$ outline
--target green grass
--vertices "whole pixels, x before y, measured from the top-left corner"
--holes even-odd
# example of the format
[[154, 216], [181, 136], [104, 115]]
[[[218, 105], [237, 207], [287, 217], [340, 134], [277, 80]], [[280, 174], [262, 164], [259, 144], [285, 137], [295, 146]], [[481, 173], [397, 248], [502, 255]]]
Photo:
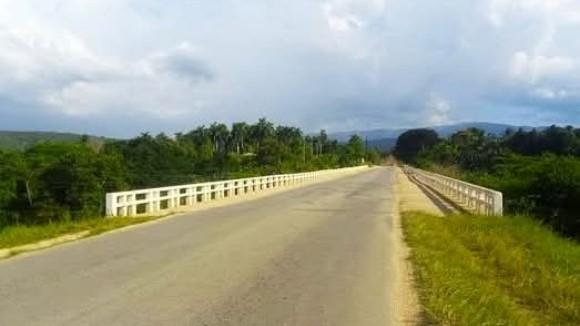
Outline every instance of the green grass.
[[86, 219], [78, 221], [64, 222], [33, 226], [10, 226], [0, 230], [0, 249], [9, 248], [32, 243], [65, 235], [85, 231], [90, 231], [89, 236], [96, 235], [111, 230], [145, 222], [155, 219], [150, 217], [141, 217], [137, 218], [100, 218]]
[[561, 238], [531, 218], [523, 217], [483, 217], [465, 216], [437, 217], [422, 213], [404, 213], [403, 220], [406, 240], [411, 248], [417, 283], [427, 322], [450, 325], [580, 325], [580, 244]]

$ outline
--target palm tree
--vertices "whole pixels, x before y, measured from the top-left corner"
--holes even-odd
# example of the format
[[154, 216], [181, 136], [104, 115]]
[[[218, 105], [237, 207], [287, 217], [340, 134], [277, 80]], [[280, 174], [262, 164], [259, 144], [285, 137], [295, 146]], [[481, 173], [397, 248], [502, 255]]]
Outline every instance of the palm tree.
[[248, 135], [249, 125], [243, 122], [238, 122], [240, 123], [234, 123], [232, 126], [231, 136], [233, 144], [235, 148], [238, 155], [242, 153], [244, 153], [245, 149], [244, 143]]
[[226, 143], [229, 136], [229, 132], [228, 127], [224, 124], [213, 123], [209, 128], [209, 133], [212, 139], [213, 143], [214, 153], [225, 153], [226, 149]]
[[256, 144], [259, 150], [260, 145], [267, 139], [274, 135], [274, 127], [273, 123], [269, 122], [265, 118], [261, 118], [255, 125], [250, 126], [250, 134], [253, 140]]

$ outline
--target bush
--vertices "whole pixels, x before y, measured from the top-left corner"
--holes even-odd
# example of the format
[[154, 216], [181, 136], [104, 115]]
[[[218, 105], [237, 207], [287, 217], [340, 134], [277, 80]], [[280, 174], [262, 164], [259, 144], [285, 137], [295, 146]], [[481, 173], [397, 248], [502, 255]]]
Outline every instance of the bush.
[[498, 190], [504, 193], [506, 210], [511, 213], [530, 214], [536, 215], [559, 232], [571, 236], [580, 237], [580, 159], [572, 157], [558, 156], [551, 154], [547, 154], [542, 156], [536, 157], [514, 155], [504, 158], [494, 169], [493, 173], [480, 173], [474, 172], [465, 174], [464, 178], [469, 181], [480, 185]]

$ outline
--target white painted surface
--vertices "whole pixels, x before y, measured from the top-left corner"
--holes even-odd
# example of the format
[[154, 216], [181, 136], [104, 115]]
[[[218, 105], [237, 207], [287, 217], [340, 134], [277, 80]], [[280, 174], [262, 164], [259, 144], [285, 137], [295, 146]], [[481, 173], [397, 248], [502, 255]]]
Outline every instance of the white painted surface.
[[200, 203], [226, 198], [229, 198], [251, 193], [300, 184], [313, 181], [323, 176], [352, 172], [368, 168], [365, 166], [325, 170], [304, 173], [276, 175], [202, 183], [167, 187], [144, 189], [106, 194], [106, 212], [109, 217], [120, 216], [157, 215], [186, 210]]

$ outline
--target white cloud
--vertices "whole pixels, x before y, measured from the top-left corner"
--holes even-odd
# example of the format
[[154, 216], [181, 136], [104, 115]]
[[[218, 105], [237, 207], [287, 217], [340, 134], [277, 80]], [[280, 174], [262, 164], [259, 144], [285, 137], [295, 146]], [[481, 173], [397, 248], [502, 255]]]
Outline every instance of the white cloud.
[[108, 62], [94, 55], [78, 37], [68, 31], [35, 24], [21, 24], [17, 26], [0, 26], [0, 68], [2, 72], [0, 79], [1, 90], [6, 96], [20, 88], [27, 91], [34, 91], [44, 87], [57, 87], [73, 80], [102, 78], [110, 72], [115, 71], [115, 67]]
[[497, 27], [503, 26], [508, 20], [516, 15], [536, 18], [540, 17], [544, 20], [561, 24], [575, 24], [580, 23], [580, 3], [576, 0], [488, 0], [487, 10], [487, 17], [492, 24]]
[[431, 93], [425, 105], [426, 109], [426, 117], [427, 115], [426, 123], [429, 125], [440, 125], [447, 124], [452, 122], [449, 116], [451, 112], [451, 104], [444, 98], [434, 93]]
[[580, 71], [580, 60], [574, 58], [555, 56], [550, 57], [541, 55], [530, 55], [525, 52], [518, 52], [513, 55], [510, 73], [511, 73], [512, 77], [534, 84], [542, 81], [546, 79], [552, 79], [572, 75]]
[[197, 95], [195, 88], [199, 83], [212, 80], [214, 76], [208, 65], [200, 58], [192, 45], [184, 41], [176, 47], [150, 54], [145, 54], [137, 60], [99, 55], [77, 35], [71, 31], [36, 19], [17, 19], [22, 17], [0, 16], [0, 72], [0, 97], [16, 102], [23, 102], [42, 107], [46, 110], [73, 116], [87, 116], [112, 113], [119, 109], [144, 113], [158, 117], [168, 117], [198, 110], [203, 102]]
[[339, 32], [347, 32], [362, 29], [373, 19], [383, 14], [387, 5], [387, 0], [333, 0], [322, 3], [322, 9], [328, 25], [330, 29]]
[[347, 32], [353, 30], [359, 29], [363, 26], [363, 22], [360, 18], [353, 14], [348, 13], [346, 14], [341, 14], [337, 13], [335, 8], [330, 4], [323, 4], [323, 10], [326, 17], [329, 28], [336, 31], [341, 32]]
[[[445, 2], [414, 0], [297, 0], [282, 4], [265, 1], [182, 1], [170, 2], [158, 0], [0, 0], [0, 128], [26, 128], [32, 115], [42, 120], [48, 113], [60, 129], [67, 129], [70, 118], [80, 122], [105, 121], [121, 112], [139, 127], [128, 127], [119, 122], [109, 129], [121, 133], [136, 133], [145, 128], [156, 128], [162, 119], [166, 128], [186, 128], [215, 119], [229, 122], [235, 119], [253, 120], [261, 116], [267, 116], [280, 122], [297, 124], [310, 130], [330, 125], [333, 129], [406, 126], [466, 120], [500, 120], [514, 112], [525, 118], [551, 117], [560, 120], [580, 121], [580, 60], [580, 42], [576, 41], [580, 23], [580, 0], [450, 0]], [[530, 124], [551, 122], [515, 121]]]
[[560, 99], [564, 99], [571, 95], [569, 91], [563, 89], [557, 90], [552, 89], [548, 88], [540, 87], [541, 88], [537, 88], [532, 91], [532, 95], [542, 99], [551, 100]]
[[78, 116], [99, 114], [128, 109], [161, 118], [168, 118], [198, 113], [204, 106], [202, 97], [197, 91], [199, 84], [214, 79], [213, 72], [196, 54], [191, 45], [187, 43], [183, 43], [173, 49], [155, 54], [133, 63], [125, 61], [122, 67], [124, 74], [116, 76], [116, 78], [89, 80], [82, 79], [71, 82], [66, 85], [47, 94], [44, 98], [45, 103], [66, 114]]
[[[100, 82], [85, 82], [81, 81], [70, 84], [65, 87], [49, 94], [44, 98], [45, 102], [67, 115], [74, 116], [91, 116], [97, 114], [103, 114], [110, 115], [111, 119], [115, 119], [115, 115], [127, 110], [132, 113], [145, 114], [158, 119], [169, 119], [194, 114], [204, 107], [204, 102], [196, 96], [188, 84], [171, 79], [137, 79], [129, 80], [115, 80]], [[189, 97], [183, 94], [192, 93]]]

